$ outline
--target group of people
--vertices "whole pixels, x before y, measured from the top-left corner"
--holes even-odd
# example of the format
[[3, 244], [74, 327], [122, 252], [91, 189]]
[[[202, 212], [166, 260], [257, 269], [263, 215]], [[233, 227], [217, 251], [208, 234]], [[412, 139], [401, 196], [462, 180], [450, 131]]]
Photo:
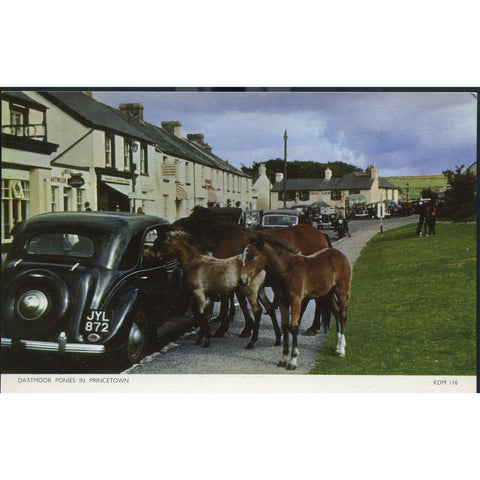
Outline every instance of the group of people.
[[423, 235], [427, 236], [435, 234], [436, 215], [437, 213], [436, 208], [434, 204], [428, 201], [424, 201], [419, 203], [419, 220], [417, 226], [416, 233], [417, 237], [422, 237], [422, 228], [423, 230]]

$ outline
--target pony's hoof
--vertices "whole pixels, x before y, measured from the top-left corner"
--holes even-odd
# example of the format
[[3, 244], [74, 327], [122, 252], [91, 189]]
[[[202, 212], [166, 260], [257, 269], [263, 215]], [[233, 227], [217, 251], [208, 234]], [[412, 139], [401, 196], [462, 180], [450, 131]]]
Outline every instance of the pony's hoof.
[[298, 367], [297, 366], [296, 364], [288, 363], [287, 368], [286, 366], [287, 370], [294, 370]]
[[302, 333], [302, 336], [315, 336], [317, 332], [315, 328], [311, 328], [311, 327]]
[[246, 345], [245, 349], [253, 349], [254, 347], [254, 343], [250, 342]]
[[281, 344], [281, 339], [276, 339], [275, 344], [274, 342], [274, 346], [280, 346]]
[[210, 341], [205, 341], [203, 345], [204, 348], [209, 348], [210, 346]]
[[283, 360], [280, 360], [278, 363], [278, 367], [285, 367], [287, 366], [287, 362]]
[[226, 330], [220, 330], [220, 329], [216, 331], [213, 335], [213, 337], [218, 338], [223, 338], [226, 332]]
[[237, 336], [240, 338], [247, 338], [249, 337], [251, 333], [251, 329], [245, 329]]

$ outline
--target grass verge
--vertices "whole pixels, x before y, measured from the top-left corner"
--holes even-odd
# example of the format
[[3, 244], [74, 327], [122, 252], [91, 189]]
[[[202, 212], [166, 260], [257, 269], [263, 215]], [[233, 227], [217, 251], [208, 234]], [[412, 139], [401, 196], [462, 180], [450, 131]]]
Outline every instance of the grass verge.
[[324, 341], [324, 346], [310, 374], [358, 375], [476, 375], [476, 223], [458, 224], [443, 223], [438, 225], [436, 235], [424, 238], [416, 238], [410, 225], [378, 234], [364, 248], [354, 268], [346, 329], [346, 356], [342, 358], [335, 355], [336, 329], [334, 325]]

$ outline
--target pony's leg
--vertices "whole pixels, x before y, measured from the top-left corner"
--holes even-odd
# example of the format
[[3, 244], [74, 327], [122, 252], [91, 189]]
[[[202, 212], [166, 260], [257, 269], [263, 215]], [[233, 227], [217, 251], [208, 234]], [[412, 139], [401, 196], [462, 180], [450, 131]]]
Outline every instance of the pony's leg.
[[[344, 328], [346, 320], [346, 295], [341, 295], [337, 290], [335, 294], [332, 299], [332, 310], [334, 315], [336, 319], [337, 331], [337, 343], [335, 351], [340, 356], [344, 356], [345, 354], [346, 341], [344, 333]], [[335, 298], [336, 295], [337, 301]]]
[[228, 310], [228, 298], [221, 297], [220, 304], [220, 310], [219, 314], [216, 318], [211, 321], [215, 322], [223, 322], [227, 316]]
[[284, 303], [283, 300], [280, 304], [281, 322], [282, 326], [283, 342], [283, 349], [282, 356], [279, 362], [278, 361], [278, 366], [282, 367], [286, 366], [288, 362], [289, 344], [289, 307], [288, 303]]
[[245, 325], [243, 331], [237, 336], [240, 338], [245, 338], [249, 337], [254, 327], [254, 321], [250, 315], [248, 308], [248, 306], [245, 295], [239, 292], [236, 293], [242, 312], [244, 316], [245, 321]]
[[274, 346], [281, 346], [281, 338], [282, 334], [276, 316], [274, 303], [269, 301], [266, 295], [263, 286], [259, 291], [259, 299], [266, 311], [271, 318], [275, 334], [275, 341]]
[[[235, 294], [232, 292], [229, 298], [229, 309], [227, 317], [228, 321], [229, 322], [233, 322], [235, 314], [236, 309], [235, 306]], [[242, 303], [240, 299], [237, 294], [237, 297], [239, 301], [240, 306], [242, 307]]]
[[196, 344], [200, 345], [203, 337], [205, 337], [204, 347], [210, 347], [210, 332], [208, 322], [208, 313], [206, 307], [206, 300], [205, 295], [203, 290], [198, 289], [193, 291], [193, 294], [197, 301], [200, 315], [200, 324], [199, 333], [197, 337]]
[[299, 327], [301, 319], [301, 316], [303, 305], [301, 304], [306, 303], [299, 300], [295, 300], [292, 302], [291, 313], [291, 330], [292, 338], [291, 357], [287, 367], [288, 370], [293, 370], [297, 368], [297, 361], [299, 352], [297, 344]]
[[260, 322], [262, 314], [262, 309], [257, 303], [257, 307], [254, 312], [255, 324], [254, 322], [253, 332], [251, 338], [249, 342], [245, 348], [248, 349], [252, 349], [257, 341], [258, 337]]
[[[217, 318], [221, 321], [219, 328], [215, 332], [213, 336], [216, 338], [222, 338], [228, 330], [229, 326], [229, 319], [226, 313], [227, 313], [228, 308], [230, 300], [230, 296], [221, 296], [221, 312]], [[222, 308], [224, 309], [222, 314]]]

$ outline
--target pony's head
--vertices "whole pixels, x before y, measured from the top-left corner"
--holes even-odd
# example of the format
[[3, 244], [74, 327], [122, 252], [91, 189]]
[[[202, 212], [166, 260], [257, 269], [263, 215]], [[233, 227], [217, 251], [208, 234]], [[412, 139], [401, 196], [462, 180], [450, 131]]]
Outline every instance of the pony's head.
[[239, 282], [241, 286], [248, 286], [253, 278], [254, 278], [258, 275], [260, 271], [264, 270], [267, 263], [267, 259], [263, 251], [265, 245], [265, 241], [263, 237], [259, 235], [255, 235], [250, 237], [248, 244], [243, 251], [242, 258], [242, 263]]

